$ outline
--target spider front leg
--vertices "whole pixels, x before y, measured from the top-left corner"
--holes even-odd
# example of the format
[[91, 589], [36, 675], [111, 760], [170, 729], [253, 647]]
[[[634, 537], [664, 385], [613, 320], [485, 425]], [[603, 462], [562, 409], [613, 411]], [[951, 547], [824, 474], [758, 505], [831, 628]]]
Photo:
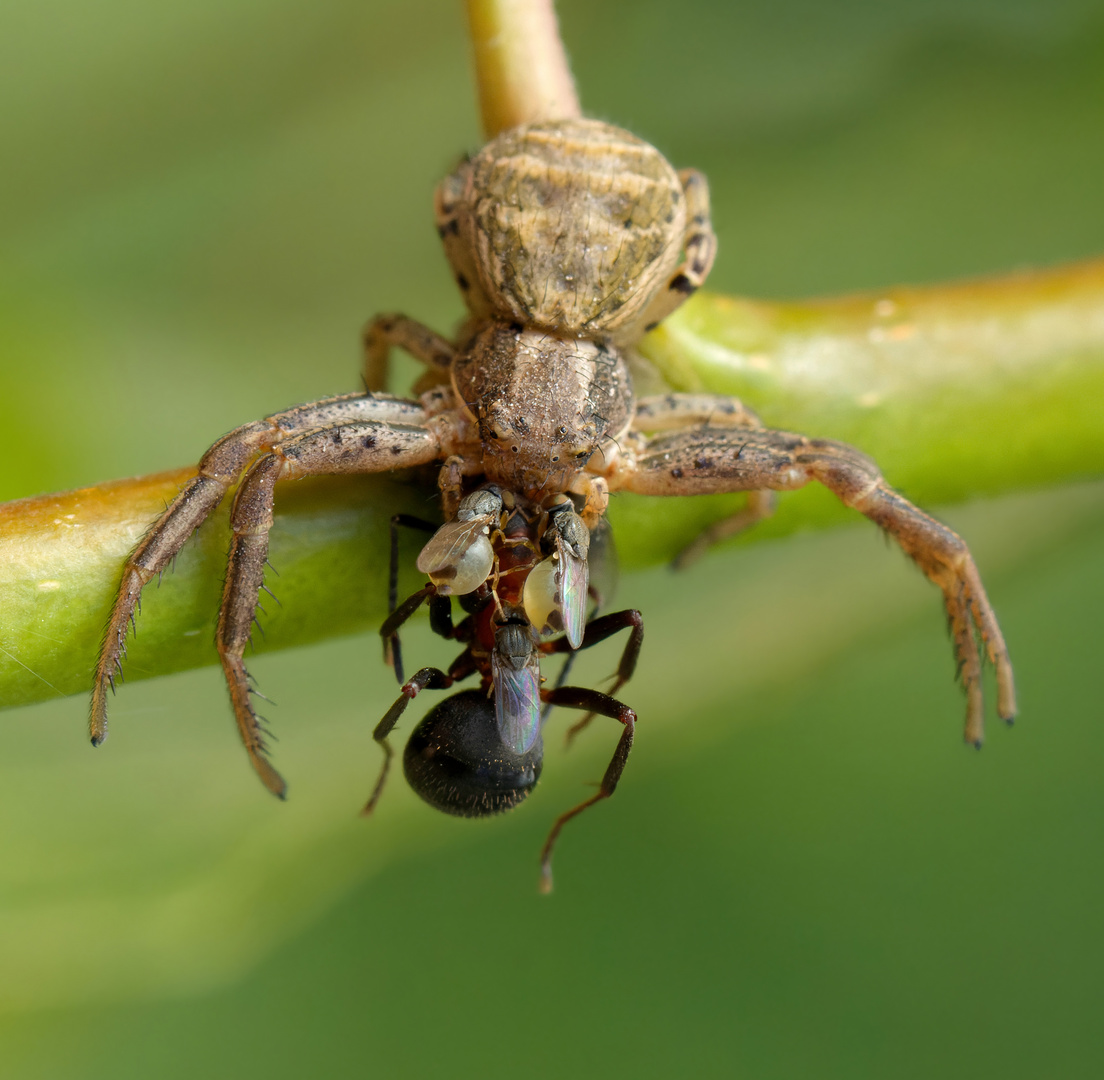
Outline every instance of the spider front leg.
[[943, 594], [952, 634], [959, 673], [967, 696], [966, 741], [980, 746], [983, 736], [983, 708], [980, 653], [975, 630], [996, 670], [999, 716], [1010, 722], [1016, 713], [1013, 673], [1005, 642], [967, 546], [958, 535], [914, 506], [886, 484], [874, 462], [855, 449], [831, 440], [818, 440], [779, 431], [730, 429], [710, 426], [649, 439], [642, 451], [619, 462], [610, 478], [611, 488], [653, 495], [684, 495], [717, 492], [796, 489], [815, 479], [888, 532]]
[[256, 455], [300, 432], [366, 417], [412, 425], [423, 421], [426, 413], [420, 404], [384, 395], [354, 394], [336, 397], [293, 408], [238, 428], [215, 443], [200, 460], [197, 476], [188, 482], [129, 557], [123, 571], [122, 580], [105, 631], [93, 679], [89, 728], [92, 745], [100, 745], [107, 736], [107, 690], [114, 691], [116, 674], [121, 677], [128, 625], [133, 624], [143, 587], [169, 565], [195, 530], [207, 519]]
[[[762, 429], [762, 424], [757, 415], [735, 398], [716, 395], [681, 393], [670, 393], [665, 395], [640, 399], [637, 403], [632, 423], [633, 430], [651, 433], [681, 429], [694, 425]], [[710, 547], [753, 526], [773, 513], [777, 501], [771, 491], [749, 491], [744, 506], [734, 514], [713, 524], [679, 552], [671, 564], [675, 570], [685, 569], [701, 558]]]
[[232, 516], [233, 535], [216, 636], [216, 640], [241, 738], [253, 765], [265, 786], [282, 799], [287, 786], [268, 761], [264, 733], [252, 705], [250, 679], [243, 662], [244, 648], [249, 641], [263, 579], [273, 515], [274, 488], [277, 480], [324, 474], [380, 472], [430, 463], [440, 456], [439, 438], [425, 428], [376, 422], [347, 423], [294, 437], [264, 456], [251, 467], [236, 495]]

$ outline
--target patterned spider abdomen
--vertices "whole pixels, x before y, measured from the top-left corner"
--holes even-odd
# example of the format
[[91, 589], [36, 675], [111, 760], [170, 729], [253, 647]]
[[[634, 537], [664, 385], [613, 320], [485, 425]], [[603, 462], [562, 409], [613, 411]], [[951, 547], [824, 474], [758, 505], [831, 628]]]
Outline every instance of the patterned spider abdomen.
[[679, 264], [686, 221], [685, 201], [678, 175], [657, 149], [626, 131], [598, 121], [575, 119], [522, 126], [500, 134], [458, 170], [452, 181], [461, 194], [456, 208], [459, 237], [476, 271], [482, 291], [499, 317], [573, 336], [618, 340], [637, 335], [636, 320]]

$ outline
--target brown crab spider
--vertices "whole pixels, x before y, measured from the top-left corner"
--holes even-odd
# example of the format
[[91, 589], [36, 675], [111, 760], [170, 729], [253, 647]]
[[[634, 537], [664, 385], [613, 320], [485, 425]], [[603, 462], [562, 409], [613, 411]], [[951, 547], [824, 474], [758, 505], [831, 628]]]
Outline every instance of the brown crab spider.
[[[657, 150], [627, 132], [597, 121], [577, 119], [526, 125], [500, 134], [438, 186], [438, 232], [471, 315], [453, 342], [402, 315], [379, 317], [364, 332], [367, 393], [321, 400], [243, 426], [217, 442], [203, 458], [198, 471], [127, 562], [95, 674], [91, 718], [93, 743], [106, 736], [106, 700], [125, 651], [125, 637], [143, 586], [160, 573], [229, 490], [238, 483], [231, 518], [233, 533], [216, 639], [241, 737], [254, 767], [269, 790], [283, 797], [285, 783], [270, 763], [243, 658], [263, 581], [276, 481], [318, 474], [380, 472], [437, 462], [448, 551], [446, 569], [466, 568], [472, 590], [482, 589], [501, 552], [488, 562], [480, 533], [459, 523], [458, 510], [471, 492], [488, 483], [540, 516], [567, 499], [577, 501], [581, 529], [599, 525], [610, 494], [623, 491], [655, 496], [748, 492], [747, 508], [714, 527], [684, 554], [684, 560], [770, 512], [773, 495], [817, 481], [890, 534], [943, 594], [967, 702], [965, 738], [977, 746], [983, 736], [982, 653], [996, 668], [999, 716], [1012, 720], [1016, 700], [1009, 654], [965, 541], [889, 488], [873, 461], [845, 444], [765, 428], [736, 398], [675, 393], [636, 400], [626, 359], [633, 344], [704, 282], [716, 252], [705, 179], [693, 171], [676, 173]], [[388, 352], [397, 345], [428, 366], [431, 387], [415, 401], [384, 395]], [[574, 606], [564, 626], [567, 652], [585, 643], [581, 608]], [[488, 671], [489, 692], [497, 692], [513, 653], [506, 649]], [[625, 717], [581, 690], [577, 707]], [[533, 625], [531, 617], [501, 610], [505, 625]], [[619, 777], [632, 738], [616, 761]], [[530, 671], [527, 698], [537, 700]]]

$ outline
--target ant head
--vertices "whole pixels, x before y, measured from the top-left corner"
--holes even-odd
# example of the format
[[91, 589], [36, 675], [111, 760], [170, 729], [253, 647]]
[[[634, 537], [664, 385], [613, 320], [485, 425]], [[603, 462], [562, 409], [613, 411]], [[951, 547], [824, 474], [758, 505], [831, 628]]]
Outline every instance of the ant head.
[[436, 808], [453, 815], [467, 817], [491, 816], [511, 809], [524, 800], [537, 783], [542, 768], [543, 744], [539, 737], [527, 752], [518, 754], [506, 746], [499, 735], [494, 702], [481, 691], [473, 689], [449, 697], [432, 709], [412, 732], [404, 752], [404, 773], [409, 784], [420, 797]]

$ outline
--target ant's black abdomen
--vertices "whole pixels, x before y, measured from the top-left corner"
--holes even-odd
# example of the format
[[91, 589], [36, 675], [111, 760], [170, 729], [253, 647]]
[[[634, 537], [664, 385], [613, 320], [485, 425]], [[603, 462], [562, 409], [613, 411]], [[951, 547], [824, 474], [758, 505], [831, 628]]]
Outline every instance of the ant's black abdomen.
[[519, 756], [504, 744], [498, 732], [494, 702], [482, 691], [472, 689], [451, 696], [432, 709], [412, 732], [404, 752], [404, 773], [410, 786], [429, 804], [449, 814], [466, 817], [490, 816], [512, 809], [524, 800], [537, 783], [541, 772], [543, 745], [539, 737], [529, 751]]

